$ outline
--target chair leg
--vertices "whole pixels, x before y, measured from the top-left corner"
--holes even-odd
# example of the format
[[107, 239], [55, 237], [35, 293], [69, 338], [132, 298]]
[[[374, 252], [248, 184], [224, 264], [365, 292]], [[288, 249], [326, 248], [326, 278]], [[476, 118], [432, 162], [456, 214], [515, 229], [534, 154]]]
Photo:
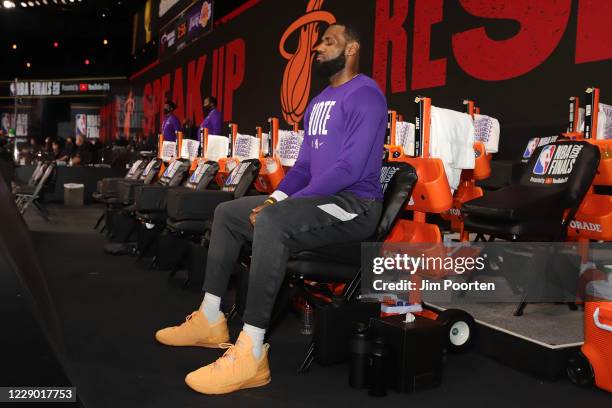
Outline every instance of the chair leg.
[[343, 296], [345, 300], [349, 300], [353, 299], [356, 294], [361, 282], [361, 268], [355, 275], [351, 281], [346, 287], [344, 291]]
[[101, 223], [104, 219], [106, 214], [104, 210], [101, 215], [98, 219], [94, 227], [94, 230], [97, 230]]
[[308, 347], [303, 361], [298, 370], [298, 374], [303, 374], [309, 371], [309, 369], [311, 365], [314, 360], [315, 345], [314, 338], [310, 343]]
[[[152, 260], [148, 268], [149, 270], [154, 269], [157, 265], [157, 254]], [[176, 270], [175, 272], [173, 268], [174, 274], [176, 274]], [[173, 274], [172, 276], [174, 276]]]
[[[522, 316], [527, 303], [525, 300], [522, 300], [515, 311], [513, 315], [517, 317], [518, 317]], [[523, 299], [527, 298], [525, 297], [527, 296], [523, 296]]]
[[50, 220], [48, 215], [49, 213], [46, 207], [39, 202], [38, 200], [34, 200], [33, 203], [34, 206], [37, 210], [39, 214], [44, 220], [48, 222]]

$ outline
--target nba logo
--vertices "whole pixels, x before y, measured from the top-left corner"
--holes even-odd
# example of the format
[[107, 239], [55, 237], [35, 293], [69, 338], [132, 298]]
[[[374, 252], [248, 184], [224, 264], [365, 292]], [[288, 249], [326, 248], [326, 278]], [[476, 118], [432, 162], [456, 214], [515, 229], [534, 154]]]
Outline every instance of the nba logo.
[[534, 174], [538, 175], [542, 175], [546, 174], [552, 161], [556, 147], [556, 146], [552, 145], [544, 147], [541, 152], [535, 165], [533, 171]]
[[537, 147], [539, 142], [539, 138], [534, 138], [529, 141], [527, 146], [526, 149], [523, 154], [523, 158], [526, 159], [530, 158], [534, 151]]

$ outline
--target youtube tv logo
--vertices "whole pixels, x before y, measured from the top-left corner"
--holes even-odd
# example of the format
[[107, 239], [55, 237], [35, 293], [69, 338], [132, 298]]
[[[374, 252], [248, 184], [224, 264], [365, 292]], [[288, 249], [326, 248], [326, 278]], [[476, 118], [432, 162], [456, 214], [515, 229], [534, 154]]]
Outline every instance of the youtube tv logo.
[[88, 91], [88, 84], [84, 83], [80, 83], [79, 86], [79, 91]]

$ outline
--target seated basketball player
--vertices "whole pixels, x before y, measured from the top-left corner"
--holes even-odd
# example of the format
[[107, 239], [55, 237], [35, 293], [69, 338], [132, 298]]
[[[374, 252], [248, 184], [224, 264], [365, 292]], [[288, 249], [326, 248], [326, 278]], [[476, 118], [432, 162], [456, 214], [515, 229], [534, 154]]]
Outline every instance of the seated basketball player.
[[268, 359], [269, 345], [263, 342], [274, 302], [284, 278], [287, 261], [291, 252], [340, 243], [367, 239], [373, 234], [381, 216], [383, 197], [379, 181], [387, 114], [386, 100], [374, 80], [359, 73], [360, 39], [353, 28], [345, 24], [336, 23], [327, 29], [316, 48], [316, 71], [329, 80], [329, 86], [311, 101], [304, 115], [305, 137], [297, 160], [275, 192], [268, 197], [250, 196], [219, 205], [215, 211], [204, 286], [205, 295], [200, 309], [189, 315], [182, 325], [159, 330], [156, 334], [157, 341], [170, 346], [199, 346], [216, 348], [229, 340], [227, 324], [220, 305], [243, 244], [248, 241], [252, 242], [252, 257], [243, 329], [236, 342], [215, 362], [188, 374], [185, 382], [194, 390], [208, 394], [228, 393], [239, 389], [262, 386], [270, 382]]

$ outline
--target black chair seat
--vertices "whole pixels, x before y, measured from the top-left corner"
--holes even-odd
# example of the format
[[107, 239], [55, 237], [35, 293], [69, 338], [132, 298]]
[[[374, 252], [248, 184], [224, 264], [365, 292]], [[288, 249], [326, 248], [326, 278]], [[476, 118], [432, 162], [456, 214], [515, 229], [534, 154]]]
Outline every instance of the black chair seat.
[[308, 259], [292, 259], [287, 262], [287, 272], [290, 276], [301, 277], [320, 282], [347, 282], [351, 281], [359, 270], [359, 266], [351, 265], [324, 260]]
[[118, 184], [118, 196], [119, 202], [126, 204], [130, 204], [134, 202], [134, 193], [137, 186], [145, 184], [143, 180], [121, 180]]
[[168, 217], [175, 221], [187, 220], [202, 221], [206, 221], [212, 219], [216, 207], [221, 203], [229, 201], [234, 199], [234, 193], [222, 191], [193, 191], [186, 189], [172, 189], [167, 196], [167, 209]]
[[321, 261], [334, 262], [354, 266], [359, 266], [361, 262], [361, 242], [356, 242], [352, 243], [345, 243], [327, 246], [306, 251], [301, 251], [291, 256], [291, 259], [307, 261]]
[[562, 209], [555, 214], [550, 213], [552, 209], [559, 208], [559, 203], [563, 201], [564, 196], [562, 191], [547, 191], [539, 187], [512, 185], [495, 191], [489, 192], [482, 197], [467, 202], [463, 205], [462, 209], [464, 213], [471, 215], [496, 219], [513, 220], [517, 221], [524, 220], [532, 220], [542, 217], [561, 216]]
[[527, 241], [548, 240], [552, 239], [562, 233], [563, 225], [556, 219], [547, 218], [526, 220], [521, 221], [515, 220], [497, 220], [486, 217], [479, 217], [471, 215], [466, 215], [464, 219], [464, 223], [466, 231], [476, 231], [482, 234], [488, 234], [503, 239], [513, 240], [516, 236]]
[[135, 211], [146, 212], [164, 211], [165, 213], [167, 202], [167, 198], [169, 187], [157, 184], [147, 185], [137, 186], [134, 191], [134, 203]]
[[185, 233], [190, 234], [201, 234], [210, 229], [212, 225], [212, 220], [179, 220], [167, 219], [166, 224], [167, 228], [172, 231]]

